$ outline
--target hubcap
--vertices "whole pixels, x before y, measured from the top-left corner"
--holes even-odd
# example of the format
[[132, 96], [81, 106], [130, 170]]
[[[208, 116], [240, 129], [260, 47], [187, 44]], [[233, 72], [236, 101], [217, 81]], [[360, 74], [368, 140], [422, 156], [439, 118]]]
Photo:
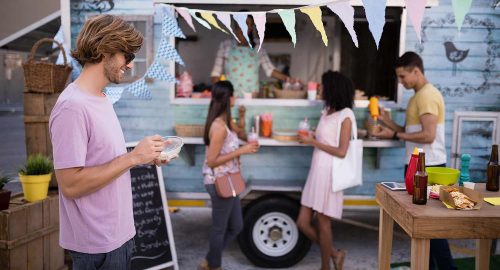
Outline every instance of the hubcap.
[[270, 212], [259, 218], [253, 227], [252, 235], [255, 246], [263, 253], [269, 256], [276, 257], [282, 256], [290, 252], [296, 245], [298, 241], [299, 233], [294, 221], [290, 216], [280, 212]]

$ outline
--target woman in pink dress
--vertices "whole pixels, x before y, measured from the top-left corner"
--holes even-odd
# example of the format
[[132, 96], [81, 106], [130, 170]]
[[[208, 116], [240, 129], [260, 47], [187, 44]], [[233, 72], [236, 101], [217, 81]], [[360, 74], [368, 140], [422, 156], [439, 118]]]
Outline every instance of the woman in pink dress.
[[[328, 71], [322, 75], [323, 98], [325, 105], [314, 136], [300, 136], [300, 141], [305, 144], [313, 145], [314, 149], [311, 165], [307, 180], [302, 193], [301, 207], [297, 221], [297, 227], [312, 241], [320, 244], [321, 256], [321, 270], [330, 270], [330, 260], [332, 260], [336, 270], [341, 270], [345, 259], [346, 251], [334, 248], [332, 242], [331, 218], [341, 219], [343, 206], [343, 192], [332, 192], [332, 181], [338, 181], [332, 178], [332, 164], [333, 156], [344, 158], [347, 151], [351, 135], [352, 125], [356, 125], [354, 115], [352, 110], [354, 93], [353, 85], [350, 79], [338, 72]], [[317, 221], [314, 227], [311, 222], [314, 215], [316, 215]], [[340, 133], [337, 131], [340, 126]]]

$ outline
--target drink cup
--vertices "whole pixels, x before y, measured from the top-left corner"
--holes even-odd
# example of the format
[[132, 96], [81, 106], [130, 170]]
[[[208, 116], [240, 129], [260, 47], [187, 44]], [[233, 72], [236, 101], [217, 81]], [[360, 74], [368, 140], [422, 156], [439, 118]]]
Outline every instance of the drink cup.
[[315, 89], [313, 90], [309, 90], [307, 91], [308, 95], [308, 100], [316, 100], [317, 92], [317, 90]]
[[257, 144], [259, 144], [258, 139], [258, 134], [254, 132], [251, 132], [247, 135], [247, 139], [248, 143], [253, 144], [259, 145]]

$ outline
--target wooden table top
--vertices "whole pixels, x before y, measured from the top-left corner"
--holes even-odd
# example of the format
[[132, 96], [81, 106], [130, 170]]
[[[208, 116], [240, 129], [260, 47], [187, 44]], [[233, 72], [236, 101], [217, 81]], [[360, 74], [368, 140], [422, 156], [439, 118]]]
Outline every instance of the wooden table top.
[[[471, 239], [496, 239], [500, 238], [500, 206], [495, 206], [483, 201], [481, 209], [465, 211], [461, 210], [447, 209], [440, 200], [429, 199], [426, 205], [417, 205], [412, 203], [412, 196], [405, 191], [392, 191], [384, 187], [380, 184], [376, 184], [376, 199], [379, 204], [406, 232], [410, 237], [417, 238], [424, 238]], [[475, 190], [481, 192], [484, 197], [500, 197], [500, 192], [490, 192], [485, 190], [485, 184], [475, 184]]]

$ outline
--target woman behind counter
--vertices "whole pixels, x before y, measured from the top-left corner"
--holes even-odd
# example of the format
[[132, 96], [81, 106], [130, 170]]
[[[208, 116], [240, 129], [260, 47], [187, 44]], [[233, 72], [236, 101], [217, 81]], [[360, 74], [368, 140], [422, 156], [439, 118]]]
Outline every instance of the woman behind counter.
[[[332, 162], [333, 156], [344, 158], [348, 148], [351, 135], [352, 125], [356, 125], [355, 118], [352, 110], [354, 94], [353, 84], [347, 77], [337, 72], [329, 71], [322, 75], [323, 98], [325, 106], [316, 130], [315, 137], [300, 135], [300, 142], [314, 146], [314, 150], [308, 178], [302, 193], [301, 206], [297, 222], [299, 229], [312, 241], [320, 244], [321, 256], [321, 270], [330, 269], [330, 259], [332, 259], [336, 270], [341, 270], [346, 256], [346, 251], [334, 248], [332, 242], [331, 218], [341, 219], [343, 207], [343, 191], [332, 192]], [[311, 225], [312, 218], [315, 213], [317, 220], [316, 226]], [[341, 130], [338, 134], [339, 123]]]
[[[210, 196], [212, 205], [212, 223], [209, 240], [209, 249], [205, 258], [200, 264], [198, 269], [203, 270], [210, 270], [221, 269], [222, 252], [229, 242], [235, 238], [241, 230], [243, 226], [242, 211], [239, 197], [229, 198], [225, 199], [218, 196], [214, 184], [215, 179], [226, 174], [240, 171], [239, 156], [246, 154], [252, 154], [256, 153], [258, 149], [258, 145], [254, 144], [249, 144], [239, 147], [239, 138], [246, 139], [246, 135], [243, 124], [238, 127], [231, 120], [231, 107], [233, 107], [235, 102], [234, 91], [232, 84], [228, 81], [219, 81], [213, 87], [212, 92], [212, 96], [206, 121], [204, 135], [204, 140], [206, 147], [206, 158], [203, 167], [204, 183], [206, 189]], [[243, 110], [240, 110], [240, 119], [244, 118], [241, 114]]]
[[258, 53], [254, 40], [253, 29], [254, 22], [250, 15], [247, 20], [249, 39], [253, 48], [250, 47], [240, 27], [235, 22], [233, 25], [234, 32], [238, 39], [241, 43], [233, 39], [229, 39], [222, 42], [219, 47], [211, 74], [212, 83], [217, 82], [222, 74], [225, 74], [226, 78], [233, 83], [238, 97], [244, 93], [259, 92], [259, 65], [264, 69], [266, 76], [275, 78], [281, 81], [289, 81], [292, 83], [298, 81], [278, 71], [272, 63], [265, 49], [262, 47]]

